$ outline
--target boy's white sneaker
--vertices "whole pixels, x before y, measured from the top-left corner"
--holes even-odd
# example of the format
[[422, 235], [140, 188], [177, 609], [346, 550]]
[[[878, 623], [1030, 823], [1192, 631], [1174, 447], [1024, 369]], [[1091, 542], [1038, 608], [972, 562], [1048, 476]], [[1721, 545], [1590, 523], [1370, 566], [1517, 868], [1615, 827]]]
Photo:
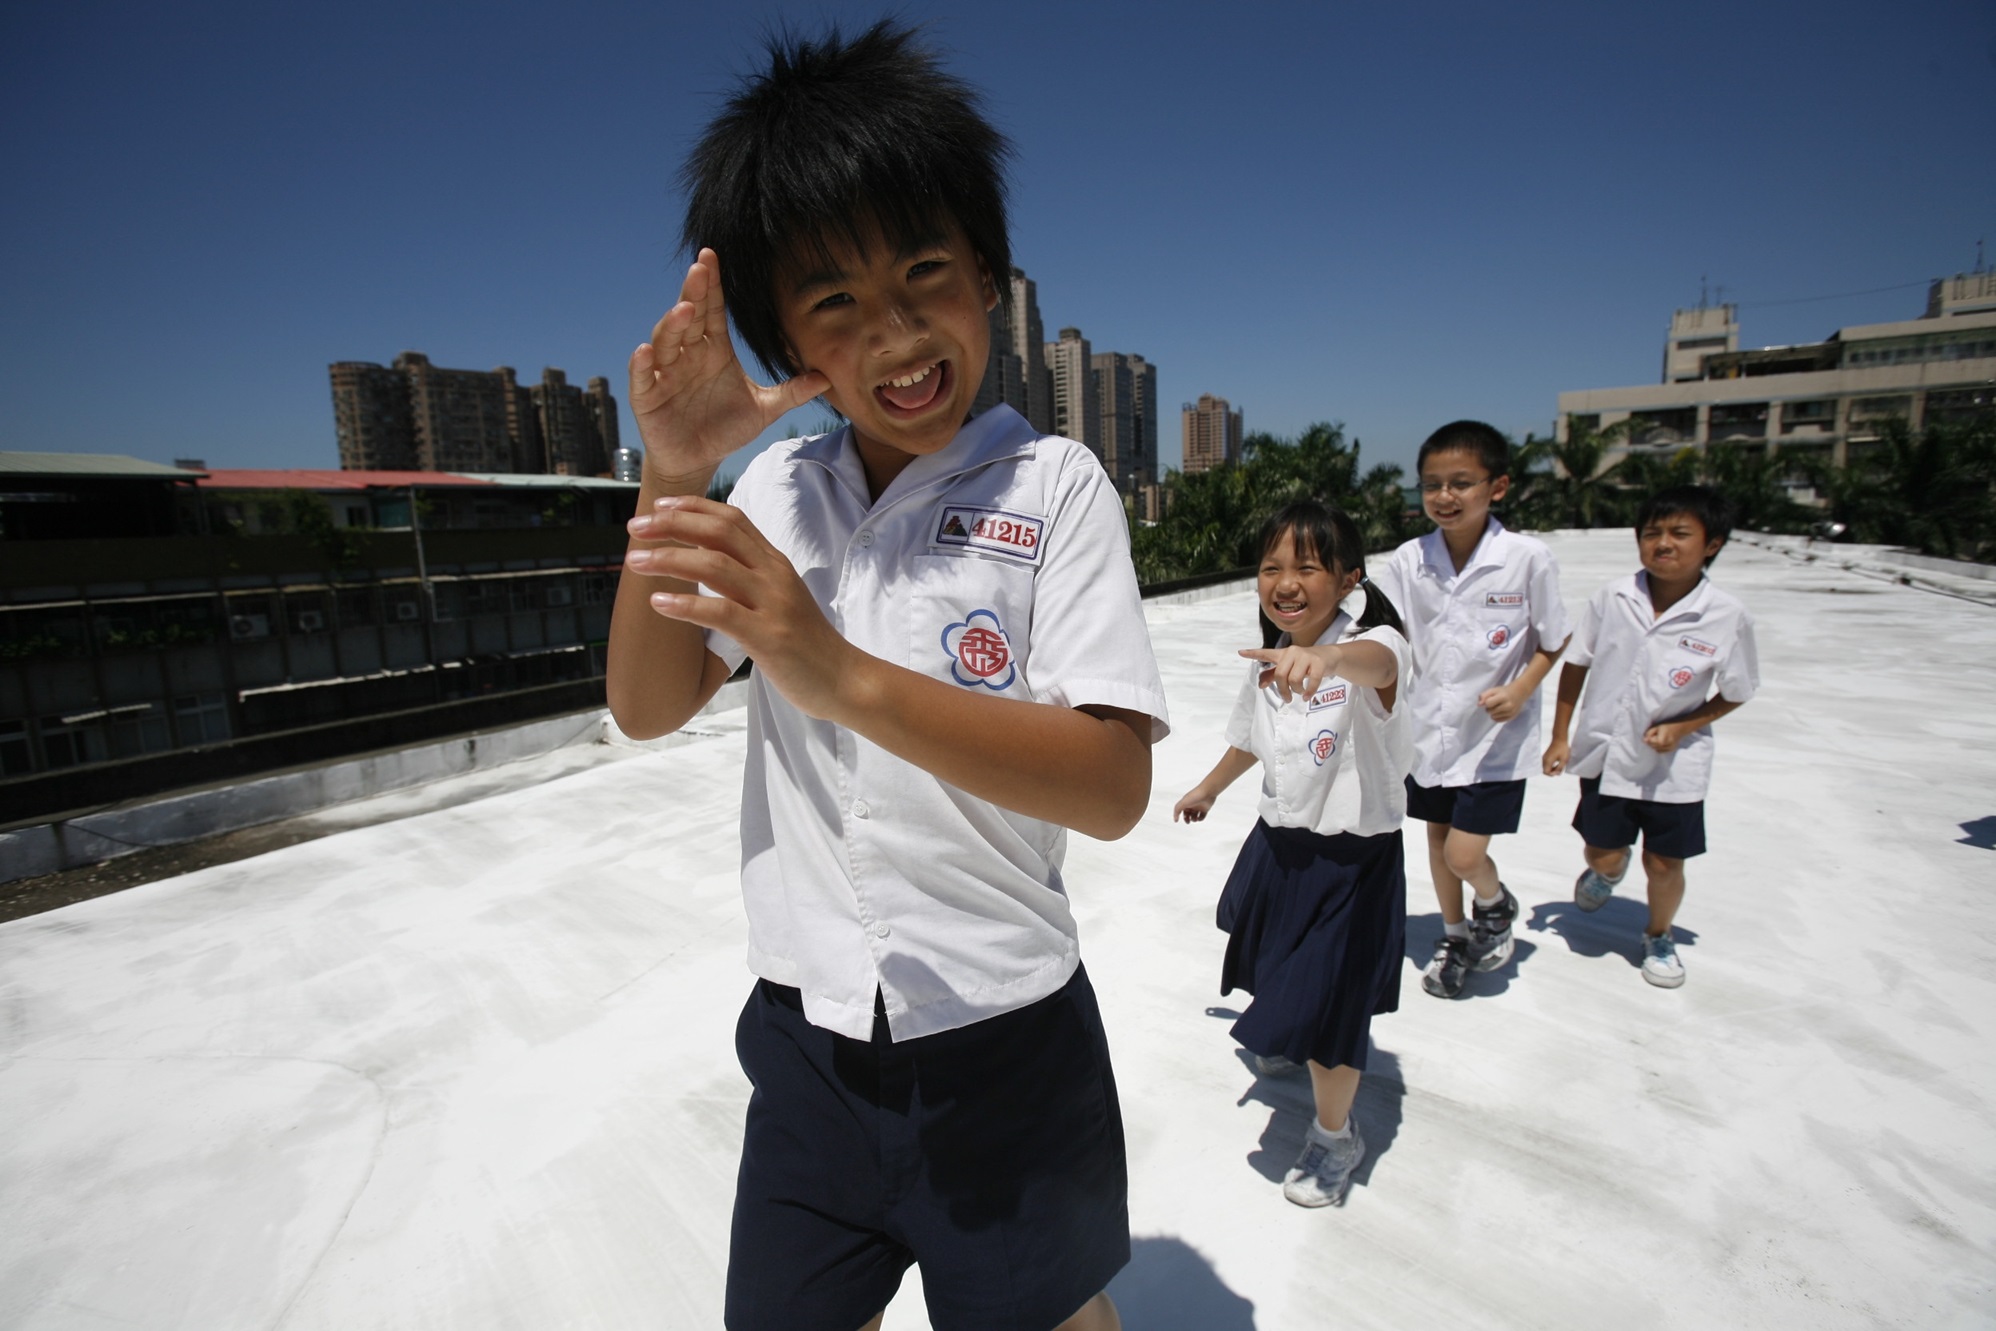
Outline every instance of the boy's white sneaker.
[[1609, 900], [1627, 872], [1628, 861], [1625, 861], [1623, 873], [1612, 878], [1606, 877], [1590, 867], [1585, 869], [1575, 882], [1574, 900], [1581, 910], [1589, 912], [1598, 910]]
[[1313, 1118], [1306, 1133], [1304, 1148], [1296, 1163], [1285, 1175], [1283, 1193], [1286, 1199], [1300, 1206], [1312, 1208], [1343, 1204], [1352, 1174], [1364, 1156], [1365, 1148], [1355, 1120], [1348, 1119], [1350, 1135], [1342, 1139], [1331, 1136]]
[[1661, 936], [1644, 936], [1644, 954], [1641, 966], [1643, 978], [1652, 985], [1667, 988], [1681, 987], [1685, 980], [1685, 970], [1679, 958], [1671, 935], [1667, 932]]

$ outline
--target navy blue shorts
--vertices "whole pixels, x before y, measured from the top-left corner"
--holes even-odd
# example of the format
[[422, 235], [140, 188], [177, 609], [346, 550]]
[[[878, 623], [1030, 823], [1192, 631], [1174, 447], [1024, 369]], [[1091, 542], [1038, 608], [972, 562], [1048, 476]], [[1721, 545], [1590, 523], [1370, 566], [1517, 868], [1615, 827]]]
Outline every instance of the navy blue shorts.
[[1410, 776], [1406, 777], [1407, 817], [1431, 823], [1446, 824], [1471, 835], [1514, 834], [1519, 828], [1526, 785], [1525, 779], [1477, 783], [1456, 787], [1428, 787], [1420, 785]]
[[1601, 795], [1599, 778], [1581, 778], [1581, 794], [1572, 824], [1588, 845], [1601, 849], [1621, 849], [1633, 846], [1640, 830], [1645, 851], [1665, 858], [1686, 859], [1706, 853], [1703, 802], [1670, 803]]
[[733, 1221], [724, 1323], [732, 1331], [854, 1331], [887, 1306], [910, 1264], [919, 1263], [931, 1322], [938, 1331], [1026, 1331], [1057, 1326], [1100, 1291], [1129, 1260], [1126, 1154], [1120, 1110], [1099, 1010], [1084, 971], [1037, 1003], [954, 1030], [893, 1044], [878, 1012], [871, 1042], [856, 1040], [808, 1024], [797, 990], [759, 981], [737, 1024], [737, 1053], [752, 1083]]

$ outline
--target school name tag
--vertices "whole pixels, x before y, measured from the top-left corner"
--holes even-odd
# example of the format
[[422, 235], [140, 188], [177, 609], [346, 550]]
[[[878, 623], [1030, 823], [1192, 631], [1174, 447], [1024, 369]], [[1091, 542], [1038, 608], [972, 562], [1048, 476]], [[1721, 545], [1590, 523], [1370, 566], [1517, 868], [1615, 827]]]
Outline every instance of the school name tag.
[[1347, 685], [1339, 684], [1321, 690], [1310, 697], [1307, 710], [1312, 713], [1327, 708], [1344, 704], [1347, 700]]
[[1515, 609], [1523, 607], [1525, 603], [1525, 596], [1521, 593], [1488, 593], [1485, 602], [1486, 608]]
[[1716, 657], [1717, 648], [1715, 645], [1690, 636], [1683, 636], [1677, 641], [1679, 647], [1705, 657]]
[[1031, 563], [1037, 563], [1044, 530], [1043, 519], [992, 508], [949, 505], [942, 510], [934, 540], [935, 545], [966, 548], [989, 552]]

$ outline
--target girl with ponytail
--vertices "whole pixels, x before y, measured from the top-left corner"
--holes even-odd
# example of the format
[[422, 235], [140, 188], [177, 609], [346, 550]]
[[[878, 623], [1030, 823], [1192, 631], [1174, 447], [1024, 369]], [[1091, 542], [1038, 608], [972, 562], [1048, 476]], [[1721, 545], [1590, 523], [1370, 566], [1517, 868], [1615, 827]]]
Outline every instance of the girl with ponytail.
[[1397, 609], [1366, 577], [1361, 535], [1349, 515], [1313, 501], [1297, 501], [1275, 513], [1262, 528], [1258, 591], [1262, 614], [1278, 635], [1263, 647], [1239, 652], [1250, 662], [1226, 736], [1229, 747], [1211, 773], [1178, 802], [1173, 815], [1189, 824], [1203, 821], [1223, 789], [1258, 764], [1264, 769], [1259, 817], [1221, 894], [1216, 921], [1229, 936], [1222, 965], [1221, 993], [1243, 988], [1255, 997], [1231, 1031], [1266, 1077], [1308, 1069], [1317, 1110], [1296, 1163], [1283, 1182], [1287, 1199], [1309, 1207], [1341, 1203], [1366, 1148], [1350, 1113], [1368, 1053], [1370, 1017], [1397, 1009], [1405, 926], [1405, 880], [1401, 831], [1413, 744], [1396, 698], [1409, 652]]

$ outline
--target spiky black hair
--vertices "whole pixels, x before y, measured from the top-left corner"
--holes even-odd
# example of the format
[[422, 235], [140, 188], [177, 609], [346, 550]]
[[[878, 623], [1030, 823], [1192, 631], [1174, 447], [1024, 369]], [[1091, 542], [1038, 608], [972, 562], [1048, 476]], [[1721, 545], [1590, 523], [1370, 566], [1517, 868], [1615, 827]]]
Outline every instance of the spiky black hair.
[[1418, 452], [1416, 467], [1417, 474], [1432, 454], [1446, 451], [1463, 450], [1471, 452], [1492, 479], [1509, 474], [1510, 445], [1505, 436], [1487, 423], [1473, 420], [1459, 420], [1440, 427], [1422, 444]]
[[[1716, 539], [1722, 542], [1729, 538], [1733, 523], [1732, 504], [1719, 492], [1703, 485], [1678, 485], [1658, 491], [1644, 500], [1635, 519], [1634, 530], [1639, 540], [1644, 529], [1653, 523], [1681, 514], [1690, 516], [1699, 522], [1705, 532], [1707, 541]], [[1716, 552], [1703, 562], [1708, 568], [1717, 556]]]
[[779, 32], [767, 39], [768, 68], [745, 79], [694, 147], [681, 174], [689, 200], [681, 240], [690, 253], [711, 246], [720, 258], [730, 314], [741, 338], [765, 370], [780, 379], [794, 373], [780, 325], [776, 281], [792, 265], [831, 266], [833, 245], [866, 256], [873, 243], [914, 250], [960, 226], [1003, 298], [1009, 301], [1011, 261], [1007, 221], [1005, 168], [1011, 146], [981, 114], [977, 92], [947, 71], [908, 27], [883, 19], [848, 41], [834, 24], [817, 40]]

